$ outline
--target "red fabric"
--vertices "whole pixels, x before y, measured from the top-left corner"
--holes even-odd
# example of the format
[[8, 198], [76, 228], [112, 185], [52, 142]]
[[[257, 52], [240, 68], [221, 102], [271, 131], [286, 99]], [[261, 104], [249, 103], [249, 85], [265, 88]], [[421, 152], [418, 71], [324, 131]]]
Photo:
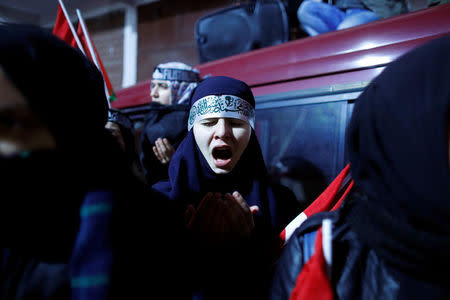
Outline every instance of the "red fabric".
[[[95, 46], [94, 42], [90, 38], [92, 45], [93, 49], [101, 72], [105, 81], [109, 95], [107, 96], [110, 96], [114, 94], [114, 89], [113, 91], [112, 85], [106, 71], [104, 67], [101, 59], [99, 55]], [[87, 38], [84, 32], [80, 23], [79, 22], [77, 30], [77, 34], [85, 51], [87, 57], [93, 62], [94, 62], [88, 45]], [[90, 35], [88, 30], [86, 27], [87, 33], [87, 35], [91, 36]]]
[[[322, 193], [312, 204], [307, 207], [304, 211], [307, 217], [320, 212], [329, 211], [335, 206], [336, 202], [336, 197], [346, 176], [350, 173], [350, 164], [347, 165], [341, 172], [333, 181]], [[342, 198], [337, 201], [340, 204], [343, 198]], [[348, 194], [349, 190], [346, 191]]]
[[[57, 36], [73, 47], [78, 48], [78, 46], [74, 36], [69, 26], [69, 22], [65, 16], [62, 9], [60, 4], [58, 4], [58, 8], [56, 21], [53, 30], [53, 34]], [[91, 38], [92, 45], [99, 65], [99, 68], [103, 76], [108, 92], [108, 96], [110, 101], [115, 99], [114, 91], [112, 85], [98, 53]], [[80, 23], [79, 23], [76, 33], [81, 43], [82, 49], [87, 57], [93, 62], [94, 62], [88, 47], [87, 38], [84, 32]]]
[[88, 44], [85, 36], [82, 29], [81, 23], [79, 21], [77, 29], [77, 35], [81, 43], [83, 48], [85, 50], [85, 54], [93, 63], [93, 60], [89, 50]]
[[285, 229], [280, 233], [279, 238], [281, 241], [281, 245], [283, 245], [285, 240], [286, 240], [286, 231]]
[[74, 37], [71, 31], [68, 21], [65, 16], [61, 7], [58, 3], [58, 8], [56, 21], [52, 33], [57, 36], [69, 44], [74, 47], [77, 47], [75, 38]]
[[[319, 229], [316, 237], [314, 253], [303, 267], [297, 278], [295, 286], [290, 296], [290, 300], [312, 299], [323, 300], [333, 300], [333, 290], [327, 274], [327, 265], [324, 256], [322, 246], [322, 230]], [[345, 179], [349, 175], [350, 169], [349, 163], [326, 189], [322, 193], [304, 212], [307, 217], [320, 212], [337, 210], [345, 198], [353, 188], [354, 184], [353, 179], [349, 183], [338, 200], [337, 198], [338, 194], [341, 189]], [[283, 239], [284, 230], [279, 236]]]
[[[335, 209], [339, 208], [345, 198], [353, 188], [354, 184], [352, 178], [342, 194], [338, 200], [337, 197], [341, 189], [345, 179], [350, 173], [350, 164], [347, 164], [346, 166], [327, 188], [326, 188], [318, 198], [306, 208], [303, 212], [307, 217], [320, 212], [337, 210]], [[301, 225], [301, 223], [297, 224], [293, 220], [279, 235], [280, 244], [283, 246], [287, 243], [286, 238], [286, 228], [290, 227], [293, 233], [292, 225], [297, 227]]]
[[110, 96], [115, 94], [111, 83], [107, 73], [101, 60], [96, 48], [95, 49], [95, 45], [93, 45], [93, 46], [95, 53], [96, 54], [100, 69], [102, 73], [108, 90]]
[[317, 300], [333, 300], [333, 292], [331, 284], [327, 274], [327, 267], [323, 253], [322, 244], [322, 230], [319, 229], [316, 237], [314, 253], [303, 267], [303, 268], [296, 280], [296, 284], [290, 296], [290, 300], [312, 299]]

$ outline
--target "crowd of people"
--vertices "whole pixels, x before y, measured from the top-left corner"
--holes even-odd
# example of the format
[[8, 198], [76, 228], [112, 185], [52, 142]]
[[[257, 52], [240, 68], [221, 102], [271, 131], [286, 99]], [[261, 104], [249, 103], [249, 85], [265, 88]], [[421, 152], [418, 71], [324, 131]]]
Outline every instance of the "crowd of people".
[[[294, 299], [449, 299], [450, 293], [446, 272], [450, 264], [447, 248], [450, 238], [450, 118], [450, 61], [447, 54], [450, 49], [450, 37], [439, 38], [408, 53], [389, 65], [358, 97], [347, 131], [346, 142], [354, 188], [336, 211], [312, 215], [300, 226], [286, 245], [282, 245], [279, 234], [302, 210], [292, 190], [270, 181], [255, 130], [255, 100], [249, 85], [232, 77], [216, 76], [202, 79], [198, 70], [180, 62], [162, 63], [155, 68], [149, 90], [152, 98], [140, 139], [136, 139], [132, 121], [119, 110], [109, 108], [105, 95], [102, 75], [91, 61], [80, 52], [42, 28], [25, 24], [0, 24], [0, 154], [2, 189], [0, 216], [0, 298], [5, 299]], [[331, 252], [333, 259], [320, 264], [317, 254]], [[332, 232], [324, 225], [323, 220], [330, 221]]]

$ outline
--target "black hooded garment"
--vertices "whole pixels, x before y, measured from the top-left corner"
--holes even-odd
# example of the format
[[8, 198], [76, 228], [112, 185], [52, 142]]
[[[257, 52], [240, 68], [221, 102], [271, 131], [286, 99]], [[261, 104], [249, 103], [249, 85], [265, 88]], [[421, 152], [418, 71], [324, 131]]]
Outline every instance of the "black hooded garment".
[[96, 190], [119, 188], [124, 184], [127, 172], [126, 161], [116, 141], [104, 127], [107, 119], [107, 105], [101, 74], [85, 56], [45, 30], [36, 26], [23, 24], [0, 24], [0, 67], [10, 81], [22, 94], [36, 116], [46, 125], [56, 141], [56, 150], [31, 151], [28, 157], [0, 157], [0, 173], [2, 184], [2, 195], [0, 203], [0, 246], [1, 250], [0, 287], [0, 299], [16, 299], [24, 297], [31, 299], [66, 299], [70, 297], [70, 285], [68, 265], [80, 224], [80, 208], [87, 194]]
[[[29, 158], [13, 157], [0, 157], [0, 173], [2, 185], [2, 196], [0, 200], [0, 299], [68, 299], [72, 296], [84, 299], [102, 299], [106, 296], [110, 299], [136, 299], [144, 295], [156, 298], [167, 298], [172, 283], [177, 239], [177, 223], [173, 221], [170, 201], [165, 200], [133, 176], [123, 152], [116, 140], [105, 128], [108, 110], [101, 74], [94, 65], [81, 53], [47, 31], [36, 26], [23, 24], [1, 24], [0, 29], [0, 66], [12, 83], [22, 94], [34, 113], [41, 119], [55, 139], [57, 149], [53, 151], [31, 151]], [[84, 276], [95, 275], [99, 270], [106, 272], [108, 280], [84, 287], [87, 276], [75, 281], [73, 276]], [[100, 216], [84, 217], [99, 208], [109, 213]]]
[[[70, 254], [71, 234], [62, 234], [62, 232], [75, 234], [77, 230], [78, 214], [81, 198], [88, 188], [106, 186], [109, 178], [105, 177], [103, 171], [109, 164], [108, 160], [114, 151], [113, 140], [104, 128], [107, 117], [107, 105], [100, 74], [81, 52], [77, 51], [54, 36], [38, 27], [22, 24], [0, 25], [0, 66], [11, 81], [23, 95], [33, 111], [49, 129], [55, 140], [58, 149], [54, 152], [40, 151], [32, 152], [29, 159], [19, 163], [24, 169], [17, 182], [13, 181], [13, 170], [2, 169], [2, 178], [11, 185], [7, 186], [8, 196], [15, 201], [3, 201], [1, 224], [5, 226], [9, 221], [10, 231], [21, 234], [17, 242], [24, 243], [29, 239], [51, 241], [51, 246], [37, 243], [33, 245], [32, 250], [43, 247], [52, 252], [50, 260], [66, 259]], [[15, 220], [16, 215], [7, 215], [16, 209], [24, 215]], [[8, 158], [1, 158], [4, 169], [9, 162]], [[39, 224], [47, 224], [48, 228], [43, 231]]]
[[161, 163], [155, 155], [152, 148], [158, 138], [167, 138], [175, 150], [187, 133], [187, 123], [189, 112], [189, 106], [184, 104], [165, 105], [155, 102], [149, 103], [149, 111], [145, 117], [140, 140], [140, 159], [142, 167], [149, 185], [153, 185], [159, 181], [165, 180], [169, 177], [168, 172], [168, 166]]
[[331, 282], [336, 299], [450, 299], [449, 274], [450, 264], [450, 203], [449, 135], [450, 91], [450, 35], [430, 42], [406, 54], [392, 63], [375, 79], [357, 99], [351, 120], [347, 129], [346, 145], [351, 167], [351, 173], [356, 185], [355, 192], [348, 197], [339, 211], [315, 216], [307, 220], [296, 232], [283, 253], [273, 284], [271, 299], [288, 299], [304, 263], [302, 258], [305, 245], [305, 234], [318, 229], [323, 218], [328, 217], [333, 220], [333, 260]]
[[450, 104], [450, 60], [448, 56], [450, 48], [450, 37], [445, 37], [408, 54], [387, 68], [367, 89], [359, 98], [347, 131], [347, 149], [351, 165], [351, 173], [357, 185], [367, 196], [364, 200], [356, 201], [348, 216], [349, 223], [361, 239], [371, 247], [390, 265], [404, 272], [428, 281], [448, 283], [448, 276], [440, 277], [450, 269], [450, 180], [448, 139]]

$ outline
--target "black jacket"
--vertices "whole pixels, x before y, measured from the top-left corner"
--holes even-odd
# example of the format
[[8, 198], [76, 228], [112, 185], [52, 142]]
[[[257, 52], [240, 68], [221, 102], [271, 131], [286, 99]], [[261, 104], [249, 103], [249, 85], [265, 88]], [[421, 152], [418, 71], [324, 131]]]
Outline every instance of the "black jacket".
[[[429, 282], [417, 279], [402, 271], [391, 267], [370, 248], [364, 244], [346, 222], [346, 211], [348, 206], [352, 205], [350, 200], [346, 199], [347, 203], [338, 211], [321, 213], [311, 216], [296, 231], [289, 241], [278, 262], [270, 293], [270, 299], [289, 299], [294, 288], [299, 274], [307, 260], [304, 256], [309, 256], [308, 250], [314, 249], [314, 239], [308, 238], [308, 234], [316, 232], [320, 227], [324, 218], [331, 218], [333, 226], [332, 241], [333, 253], [331, 286], [333, 287], [334, 299], [359, 299], [372, 300], [381, 299], [385, 300], [396, 299], [450, 299], [450, 288], [440, 287]], [[352, 194], [352, 198], [358, 197]]]
[[168, 165], [164, 165], [158, 160], [153, 152], [152, 148], [158, 138], [167, 138], [173, 147], [176, 149], [187, 132], [189, 109], [187, 105], [180, 104], [172, 105], [163, 105], [159, 103], [153, 102], [150, 105], [150, 110], [145, 118], [141, 137], [140, 158], [143, 169], [148, 183], [151, 185], [161, 180], [168, 178]]

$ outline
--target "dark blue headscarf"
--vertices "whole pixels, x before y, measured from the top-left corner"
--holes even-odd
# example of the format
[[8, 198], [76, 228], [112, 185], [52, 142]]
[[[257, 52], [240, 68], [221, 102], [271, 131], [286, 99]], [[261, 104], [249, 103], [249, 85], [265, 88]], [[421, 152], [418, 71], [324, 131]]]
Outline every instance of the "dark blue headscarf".
[[[231, 193], [235, 191], [240, 192], [249, 205], [259, 205], [260, 211], [256, 217], [256, 224], [260, 220], [277, 228], [281, 227], [289, 220], [281, 220], [283, 216], [278, 216], [276, 201], [268, 181], [267, 172], [260, 147], [253, 129], [248, 145], [234, 169], [229, 174], [215, 174], [198, 148], [194, 137], [193, 130], [190, 130], [173, 156], [169, 168], [169, 181], [157, 183], [154, 187], [168, 195], [174, 201], [185, 207], [189, 204], [196, 206], [207, 192]], [[191, 107], [198, 100], [206, 96], [215, 95], [233, 95], [245, 100], [254, 108], [255, 104], [254, 96], [246, 83], [229, 77], [218, 76], [209, 78], [200, 83], [194, 91], [189, 103]]]
[[387, 67], [367, 88], [357, 100], [347, 132], [347, 149], [352, 169], [352, 175], [357, 185], [368, 197], [356, 200], [349, 212], [349, 221], [361, 240], [374, 249], [376, 253], [391, 265], [407, 273], [430, 280], [443, 281], [448, 285], [447, 275], [450, 264], [450, 179], [448, 143], [448, 126], [450, 118], [450, 37], [448, 36], [427, 44], [405, 55]]

